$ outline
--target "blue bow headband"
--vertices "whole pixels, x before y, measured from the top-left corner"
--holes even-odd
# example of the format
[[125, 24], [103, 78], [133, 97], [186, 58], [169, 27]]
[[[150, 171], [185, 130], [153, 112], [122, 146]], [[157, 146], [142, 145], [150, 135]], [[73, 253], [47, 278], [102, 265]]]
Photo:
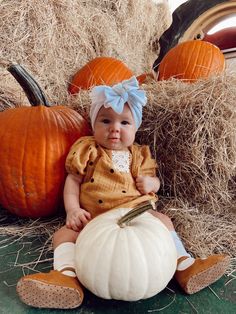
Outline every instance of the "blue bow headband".
[[137, 130], [141, 124], [142, 120], [142, 107], [146, 105], [147, 100], [146, 96], [145, 91], [139, 89], [139, 84], [135, 76], [132, 76], [129, 80], [125, 80], [111, 87], [103, 85], [92, 88], [90, 95], [92, 103], [91, 102], [90, 116], [92, 128], [94, 128], [94, 124], [98, 113], [101, 107], [103, 106], [107, 108], [111, 107], [116, 113], [121, 114], [123, 111], [123, 109], [126, 102], [129, 106], [131, 111], [136, 125]]

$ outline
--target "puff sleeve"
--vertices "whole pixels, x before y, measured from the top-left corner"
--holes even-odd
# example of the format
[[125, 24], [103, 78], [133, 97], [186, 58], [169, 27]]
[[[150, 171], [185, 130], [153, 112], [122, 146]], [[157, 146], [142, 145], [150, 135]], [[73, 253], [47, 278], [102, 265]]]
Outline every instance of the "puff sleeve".
[[65, 166], [68, 173], [80, 175], [84, 176], [86, 172], [87, 165], [90, 159], [95, 159], [97, 154], [97, 150], [95, 145], [95, 141], [93, 137], [86, 136], [88, 137], [82, 137], [73, 144], [70, 150], [66, 159]]

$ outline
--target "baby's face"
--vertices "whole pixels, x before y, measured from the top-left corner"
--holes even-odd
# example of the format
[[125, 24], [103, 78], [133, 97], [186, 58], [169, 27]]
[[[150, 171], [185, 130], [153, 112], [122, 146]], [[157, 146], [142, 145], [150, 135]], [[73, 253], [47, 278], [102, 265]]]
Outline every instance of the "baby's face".
[[127, 150], [129, 146], [133, 144], [135, 137], [136, 132], [136, 128], [132, 113], [128, 105], [126, 103], [123, 111], [121, 114], [117, 114], [112, 108], [107, 108], [103, 107], [99, 110], [94, 126], [94, 136], [97, 143], [104, 147], [108, 149], [115, 150]]

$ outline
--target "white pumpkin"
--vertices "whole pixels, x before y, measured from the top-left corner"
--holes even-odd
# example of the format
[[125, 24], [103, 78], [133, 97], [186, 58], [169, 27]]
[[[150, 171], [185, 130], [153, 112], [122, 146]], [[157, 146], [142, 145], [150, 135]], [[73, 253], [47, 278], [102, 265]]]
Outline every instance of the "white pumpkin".
[[129, 224], [120, 227], [117, 222], [123, 215], [130, 211], [130, 209], [119, 208], [109, 211], [95, 218], [83, 229], [78, 238], [76, 244], [76, 272], [80, 281], [86, 288], [99, 297], [106, 299], [112, 299], [130, 301], [134, 301], [151, 297], [155, 295], [164, 289], [173, 276], [176, 269], [177, 257], [176, 249], [170, 233], [161, 221], [149, 213], [146, 212], [132, 220]]

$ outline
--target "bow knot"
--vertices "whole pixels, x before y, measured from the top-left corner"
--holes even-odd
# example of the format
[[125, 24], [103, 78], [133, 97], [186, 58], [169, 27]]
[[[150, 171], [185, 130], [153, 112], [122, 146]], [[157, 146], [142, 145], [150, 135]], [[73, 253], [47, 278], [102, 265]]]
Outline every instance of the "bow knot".
[[124, 108], [125, 103], [128, 103], [135, 122], [137, 130], [141, 124], [142, 116], [142, 107], [145, 106], [147, 99], [144, 91], [139, 89], [139, 85], [137, 80], [134, 76], [127, 80], [126, 80], [113, 86], [106, 86], [102, 85], [100, 86], [96, 86], [92, 89], [90, 94], [92, 102], [91, 106], [90, 115], [92, 127], [94, 127], [94, 123], [99, 110], [103, 106], [107, 108], [111, 107], [116, 113], [121, 114]]

